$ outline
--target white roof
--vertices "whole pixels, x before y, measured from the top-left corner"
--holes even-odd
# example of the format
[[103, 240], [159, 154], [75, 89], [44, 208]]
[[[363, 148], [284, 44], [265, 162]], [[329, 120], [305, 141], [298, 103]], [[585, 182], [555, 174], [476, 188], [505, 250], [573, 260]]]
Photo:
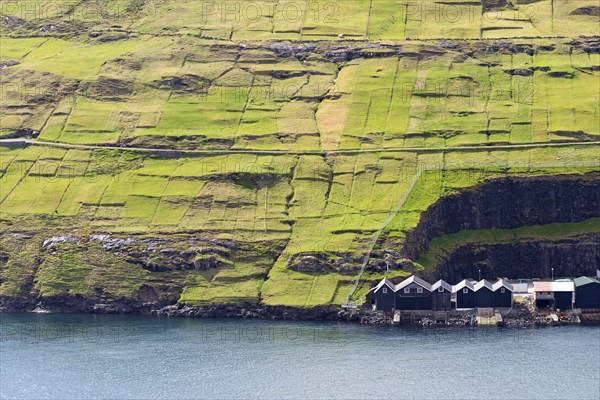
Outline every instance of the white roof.
[[[509, 291], [513, 291], [514, 290], [513, 285], [512, 285], [507, 281], [503, 279], [498, 279], [498, 281], [493, 284], [493, 290], [494, 292], [503, 287], [509, 290]], [[525, 290], [526, 292], [527, 285], [526, 283], [525, 286]]]
[[537, 281], [533, 283], [535, 293], [536, 292], [574, 292], [574, 283], [571, 281], [555, 281], [551, 282], [541, 281]]
[[446, 290], [450, 292], [452, 291], [452, 285], [449, 284], [443, 280], [438, 280], [438, 281], [434, 283], [431, 287], [431, 291], [437, 291], [439, 287], [443, 287]]
[[480, 281], [474, 285], [474, 290], [477, 291], [485, 287], [492, 291], [494, 290], [493, 287], [492, 283], [484, 279]]
[[474, 286], [470, 279], [469, 280], [465, 279], [452, 287], [452, 292], [455, 293], [466, 287], [473, 291], [474, 290]]
[[429, 291], [431, 291], [431, 284], [430, 284], [422, 279], [414, 275], [413, 275], [403, 281], [396, 286], [396, 291], [400, 290], [409, 285], [412, 283], [415, 283], [420, 286]]
[[384, 286], [386, 286], [393, 290], [391, 291], [396, 291], [395, 285], [387, 278], [383, 278], [373, 289], [370, 289], [374, 292], [376, 292]]

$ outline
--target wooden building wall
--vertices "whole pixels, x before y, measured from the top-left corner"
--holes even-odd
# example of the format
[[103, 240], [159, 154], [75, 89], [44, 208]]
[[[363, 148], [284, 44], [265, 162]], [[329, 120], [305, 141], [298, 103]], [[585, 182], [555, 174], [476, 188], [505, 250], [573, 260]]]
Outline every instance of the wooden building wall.
[[432, 309], [435, 311], [447, 311], [451, 309], [451, 293], [445, 290], [442, 292], [434, 291], [432, 294]]
[[456, 294], [456, 309], [467, 308], [476, 308], [475, 297], [475, 292], [467, 289], [467, 293], [464, 293], [462, 288]]
[[555, 292], [554, 295], [554, 309], [567, 310], [572, 308], [572, 300], [573, 292]]
[[[413, 283], [405, 288], [399, 289], [396, 293], [396, 309], [401, 310], [432, 310], [432, 301], [431, 292], [423, 288], [422, 288], [422, 293], [418, 293], [419, 286]], [[409, 293], [405, 293], [405, 289], [409, 289]]]
[[389, 288], [387, 288], [387, 293], [383, 293], [383, 288], [374, 294], [376, 307], [378, 310], [389, 311], [395, 308], [395, 293]]
[[475, 299], [476, 307], [492, 307], [494, 306], [493, 297], [493, 291], [485, 287], [481, 287], [476, 293], [475, 291]]
[[577, 286], [575, 290], [575, 299], [576, 303], [575, 307], [583, 309], [600, 309], [600, 284], [594, 283], [590, 283], [582, 286]]
[[500, 288], [494, 292], [493, 300], [494, 304], [494, 307], [501, 308], [507, 308], [512, 306], [512, 291], [508, 290], [509, 289], [503, 288], [505, 289], [504, 293], [501, 292], [502, 288]]

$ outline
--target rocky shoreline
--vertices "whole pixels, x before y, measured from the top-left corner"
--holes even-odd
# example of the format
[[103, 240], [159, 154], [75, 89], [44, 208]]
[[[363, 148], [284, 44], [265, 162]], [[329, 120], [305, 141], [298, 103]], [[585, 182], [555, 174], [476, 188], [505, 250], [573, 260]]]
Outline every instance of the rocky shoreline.
[[[348, 322], [370, 325], [380, 325], [456, 327], [470, 327], [479, 325], [475, 311], [451, 311], [440, 317], [440, 313], [423, 312], [413, 315], [408, 319], [394, 321], [393, 314], [367, 309], [341, 309], [334, 307], [303, 308], [284, 306], [272, 306], [257, 304], [194, 306], [181, 304], [135, 303], [128, 302], [94, 303], [87, 300], [74, 298], [46, 300], [37, 302], [15, 299], [1, 298], [0, 303], [0, 313], [15, 312], [56, 313], [113, 314], [126, 314], [149, 315], [178, 318], [228, 318], [282, 320]], [[533, 312], [524, 305], [517, 305], [511, 311], [504, 315], [502, 323], [497, 325], [512, 327], [530, 327], [581, 324], [580, 318], [575, 314], [561, 314], [557, 321], [546, 315]], [[593, 316], [583, 321], [589, 323], [600, 323], [600, 318]]]

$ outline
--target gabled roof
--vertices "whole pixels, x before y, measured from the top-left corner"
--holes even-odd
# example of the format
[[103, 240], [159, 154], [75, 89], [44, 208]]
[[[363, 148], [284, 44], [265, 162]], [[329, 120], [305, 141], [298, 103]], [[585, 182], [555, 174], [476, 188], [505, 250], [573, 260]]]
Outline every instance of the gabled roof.
[[472, 291], [474, 291], [474, 284], [469, 280], [465, 279], [452, 287], [452, 292], [455, 293], [461, 290], [466, 287]]
[[478, 291], [485, 287], [491, 291], [494, 291], [492, 283], [484, 279], [474, 285], [474, 290], [477, 291]]
[[582, 286], [588, 284], [600, 284], [600, 281], [594, 278], [586, 277], [581, 277], [573, 279], [573, 282], [576, 287]]
[[574, 292], [574, 285], [572, 281], [568, 281], [556, 282], [558, 281], [548, 282], [541, 281], [539, 282], [533, 282], [534, 290], [536, 292]]
[[387, 278], [383, 278], [375, 287], [371, 289], [374, 293], [379, 291], [383, 286], [386, 286], [395, 292], [396, 290], [396, 286]]
[[450, 292], [452, 292], [452, 286], [443, 280], [438, 280], [438, 281], [434, 283], [431, 287], [431, 291], [437, 291], [439, 287], [443, 287], [446, 290]]
[[[498, 281], [493, 284], [493, 290], [494, 292], [498, 290], [503, 287], [507, 289], [512, 292], [514, 290], [512, 285], [507, 281], [503, 279], [498, 279]], [[527, 284], [525, 284], [525, 287], [527, 287]]]
[[414, 283], [420, 286], [429, 291], [431, 291], [431, 284], [430, 284], [424, 280], [414, 275], [413, 275], [403, 281], [396, 286], [396, 291], [400, 290], [409, 285], [413, 283]]

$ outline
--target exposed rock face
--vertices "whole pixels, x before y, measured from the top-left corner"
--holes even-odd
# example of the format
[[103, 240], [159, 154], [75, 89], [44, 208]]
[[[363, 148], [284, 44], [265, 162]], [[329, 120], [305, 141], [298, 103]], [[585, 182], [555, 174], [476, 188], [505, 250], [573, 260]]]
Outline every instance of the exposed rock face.
[[43, 242], [42, 247], [43, 248], [53, 247], [55, 244], [70, 242], [76, 244], [80, 244], [81, 238], [81, 237], [77, 235], [67, 234], [68, 235], [60, 236], [54, 236], [47, 239]]
[[600, 17], [600, 7], [598, 6], [586, 6], [575, 9], [569, 13], [572, 15], [576, 15], [591, 16]]
[[194, 265], [195, 269], [204, 270], [210, 269], [213, 268], [218, 268], [220, 264], [219, 260], [216, 256], [212, 255], [213, 256], [207, 256], [197, 257], [194, 261]]
[[595, 275], [596, 269], [600, 269], [600, 233], [558, 240], [529, 241], [510, 243], [483, 244], [471, 244], [458, 247], [437, 261], [437, 269], [431, 274], [433, 279], [443, 279], [449, 282], [458, 282], [463, 279], [476, 277], [481, 269], [481, 277], [487, 279], [493, 279], [500, 276], [507, 276], [513, 278], [550, 278], [554, 267], [554, 277], [567, 276]]
[[174, 300], [166, 300], [160, 301], [156, 299], [152, 301], [152, 295], [143, 285], [140, 291], [140, 298], [136, 300], [122, 299], [113, 301], [93, 300], [80, 295], [64, 295], [32, 299], [34, 298], [25, 299], [2, 296], [0, 296], [0, 312], [28, 312], [34, 310], [38, 312], [69, 313], [119, 314], [124, 313], [148, 314], [154, 309], [164, 307], [176, 301]]
[[[145, 269], [156, 272], [161, 272], [173, 270], [186, 270], [195, 269], [204, 270], [230, 264], [229, 259], [239, 247], [237, 243], [221, 240], [190, 240], [189, 245], [184, 248], [176, 249], [168, 247], [170, 244], [168, 240], [152, 238], [139, 239], [131, 238], [116, 238], [106, 234], [95, 234], [90, 236], [89, 241], [101, 243], [106, 251], [125, 256], [129, 262], [140, 265]], [[64, 243], [63, 237], [47, 239]]]
[[526, 226], [547, 224], [557, 222], [578, 222], [589, 218], [600, 217], [600, 174], [594, 173], [585, 175], [544, 176], [527, 178], [515, 177], [493, 179], [481, 185], [466, 189], [458, 194], [444, 197], [431, 206], [422, 214], [420, 222], [414, 230], [408, 233], [401, 251], [404, 257], [414, 260], [423, 252], [427, 250], [430, 241], [435, 237], [467, 230], [502, 228], [508, 229]]
[[387, 270], [398, 269], [402, 269], [407, 270], [413, 267], [412, 261], [403, 257], [399, 252], [391, 250], [385, 250], [380, 252], [375, 252], [371, 254], [371, 258], [368, 264], [368, 270], [375, 272], [383, 272]]
[[482, 3], [483, 11], [486, 12], [499, 10], [504, 9], [514, 9], [514, 7], [510, 1], [506, 0], [483, 0]]
[[288, 263], [288, 267], [294, 270], [302, 272], [324, 272], [330, 269], [327, 256], [322, 253], [313, 252], [309, 253], [301, 253], [294, 256], [289, 259]]
[[[351, 253], [341, 252], [334, 254], [329, 254], [318, 252], [307, 252], [297, 254], [290, 257], [288, 261], [287, 267], [294, 270], [302, 272], [330, 272], [335, 271], [341, 273], [354, 273], [360, 270], [365, 258], [365, 254], [357, 256]], [[397, 252], [390, 251], [386, 251], [380, 254], [383, 258], [385, 252], [385, 262], [372, 257], [367, 266], [370, 271], [383, 271], [387, 268], [402, 268], [402, 263], [407, 260], [400, 259]], [[397, 256], [395, 259], [392, 254]]]
[[97, 80], [81, 84], [79, 91], [83, 93], [87, 97], [98, 100], [105, 101], [120, 101], [124, 100], [133, 93], [133, 82], [110, 78], [100, 76]]
[[530, 55], [534, 55], [534, 50], [531, 44], [517, 44], [510, 42], [502, 41], [498, 41], [490, 42], [482, 41], [475, 44], [474, 46], [477, 50], [486, 52], [497, 53], [524, 53]]
[[303, 320], [307, 321], [314, 320], [325, 321], [323, 320], [335, 321], [359, 321], [361, 316], [361, 312], [357, 310], [353, 311], [339, 310], [335, 307], [297, 308], [299, 307], [273, 306], [259, 305], [247, 303], [240, 305], [191, 306], [187, 306], [180, 304], [165, 307], [153, 310], [152, 313], [157, 315], [175, 317], [218, 318], [241, 318], [285, 320]]
[[361, 266], [364, 261], [364, 257], [357, 257], [354, 255], [347, 253], [339, 253], [337, 258], [333, 261], [333, 265], [335, 269], [339, 272], [355, 272], [359, 270]]
[[163, 89], [175, 90], [180, 92], [205, 93], [208, 89], [210, 82], [199, 76], [191, 74], [186, 74], [181, 76], [165, 76], [158, 80], [152, 83], [157, 87]]
[[0, 64], [0, 69], [1, 69], [13, 66], [20, 64], [21, 63], [15, 60], [6, 60], [8, 61], [2, 62]]
[[510, 75], [527, 76], [532, 76], [533, 74], [533, 70], [529, 69], [506, 69], [508, 70], [504, 70], [504, 72]]
[[139, 290], [138, 294], [138, 298], [139, 300], [144, 302], [145, 303], [155, 303], [159, 300], [158, 296], [153, 287], [152, 287], [148, 285], [142, 285]]

